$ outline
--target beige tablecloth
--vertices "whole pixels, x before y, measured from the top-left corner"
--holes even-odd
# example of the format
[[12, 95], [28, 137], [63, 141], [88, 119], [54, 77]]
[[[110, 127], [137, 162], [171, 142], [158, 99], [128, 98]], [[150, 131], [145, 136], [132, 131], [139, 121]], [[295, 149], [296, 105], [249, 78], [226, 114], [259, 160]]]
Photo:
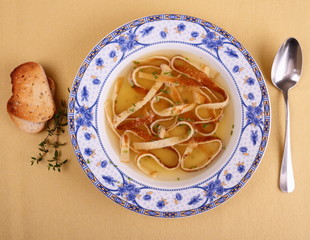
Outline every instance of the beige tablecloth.
[[[310, 78], [309, 54], [310, 50], [310, 2], [303, 0], [252, 0], [246, 1], [216, 0], [142, 1], [114, 0], [116, 1], [74, 0], [33, 1], [27, 0], [2, 0], [0, 4], [0, 142], [0, 239], [45, 239], [127, 239], [273, 239], [310, 239], [310, 162], [309, 158]], [[6, 103], [11, 94], [10, 73], [17, 65], [27, 61], [36, 61], [43, 65], [48, 75], [57, 82], [57, 99], [67, 99], [68, 94], [67, 89], [71, 85], [78, 67], [86, 55], [99, 40], [115, 28], [133, 19], [158, 13], [178, 13], [196, 16], [207, 20], [225, 29], [240, 41], [254, 57], [266, 78], [272, 104], [272, 124], [270, 140], [266, 153], [257, 171], [249, 182], [237, 195], [221, 206], [209, 212], [192, 217], [172, 220], [146, 217], [127, 210], [112, 202], [96, 189], [82, 171], [69, 144], [63, 148], [63, 155], [71, 160], [61, 173], [48, 171], [45, 164], [30, 166], [30, 157], [37, 153], [37, 144], [44, 138], [44, 133], [33, 135], [25, 133], [18, 129], [10, 119], [6, 111]], [[304, 54], [304, 68], [301, 82], [290, 92], [292, 151], [296, 185], [295, 191], [290, 194], [282, 193], [278, 187], [281, 154], [284, 134], [284, 105], [281, 93], [273, 87], [270, 80], [271, 66], [275, 53], [284, 40], [291, 36], [296, 37], [301, 43]], [[67, 134], [62, 137], [63, 141], [70, 142]]]

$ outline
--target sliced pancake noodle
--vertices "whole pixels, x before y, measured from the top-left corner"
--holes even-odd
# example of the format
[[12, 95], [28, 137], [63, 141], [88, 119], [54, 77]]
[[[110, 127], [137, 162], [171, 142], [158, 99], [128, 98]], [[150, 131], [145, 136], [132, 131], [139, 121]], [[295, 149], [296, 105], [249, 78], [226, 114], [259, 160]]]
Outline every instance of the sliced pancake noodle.
[[219, 121], [219, 120], [212, 121], [208, 120], [204, 120], [202, 121], [196, 116], [194, 111], [190, 111], [192, 112], [187, 112], [176, 117], [176, 120], [179, 121], [186, 121], [190, 123], [191, 123], [195, 130], [195, 136], [209, 136], [215, 134], [216, 130], [218, 129]]
[[121, 161], [127, 163], [135, 159], [138, 168], [146, 174], [155, 177], [161, 169], [169, 170], [181, 169], [188, 172], [198, 170], [208, 165], [221, 151], [223, 144], [220, 138], [212, 136], [216, 133], [220, 120], [223, 116], [224, 108], [229, 103], [229, 97], [226, 91], [212, 80], [215, 74], [207, 65], [196, 66], [183, 57], [177, 56], [170, 59], [163, 56], [155, 56], [134, 61], [135, 66], [126, 79], [121, 81], [117, 82], [111, 99], [106, 102], [106, 113], [109, 125], [120, 139]]
[[126, 161], [128, 156], [129, 156], [129, 148], [136, 152], [132, 145], [133, 142], [138, 142], [149, 141], [158, 139], [158, 137], [154, 136], [149, 129], [148, 125], [152, 122], [155, 116], [155, 115], [151, 113], [146, 116], [142, 117], [132, 118], [134, 119], [128, 119], [121, 123], [117, 128], [118, 135], [120, 136], [121, 140], [121, 161]]
[[186, 171], [195, 171], [203, 168], [209, 164], [219, 153], [221, 150], [223, 145], [221, 140], [218, 137], [209, 137], [193, 138], [189, 143], [181, 159], [181, 168]]
[[174, 127], [166, 131], [165, 136], [164, 134], [164, 139], [148, 142], [137, 142], [133, 144], [134, 149], [137, 150], [144, 150], [157, 149], [175, 145], [189, 140], [194, 134], [194, 129], [193, 127], [190, 123], [183, 121], [177, 123]]
[[130, 152], [129, 154], [130, 148], [130, 137], [128, 135], [128, 131], [124, 131], [126, 132], [121, 136], [121, 147], [120, 145], [121, 149], [120, 160], [123, 162], [129, 162], [130, 160]]
[[177, 121], [176, 117], [171, 117], [167, 118], [164, 118], [155, 120], [150, 126], [151, 133], [155, 135], [159, 135], [160, 130], [162, 129], [166, 129], [171, 128], [177, 123]]
[[149, 125], [150, 124], [154, 121], [155, 117], [155, 114], [152, 112], [150, 112], [144, 116], [140, 117], [132, 118], [128, 118], [120, 124], [117, 128], [117, 129], [122, 130], [128, 130], [137, 128], [142, 125], [145, 124]]
[[193, 90], [195, 102], [199, 101], [199, 105], [195, 108], [195, 113], [198, 118], [203, 121], [213, 122], [221, 118], [223, 113], [223, 108], [216, 109], [212, 108], [209, 108], [210, 104], [219, 100], [216, 96], [211, 94], [207, 94], [206, 92], [201, 89], [194, 88]]
[[196, 66], [199, 70], [203, 72], [212, 79], [214, 79], [217, 74], [217, 72], [211, 69], [211, 68], [204, 64], [200, 64], [199, 66]]
[[132, 149], [134, 151], [131, 146], [132, 142], [144, 141], [149, 139], [146, 135], [140, 134], [142, 133], [138, 130], [137, 129], [133, 130], [126, 130], [120, 137], [120, 145], [121, 151], [120, 158], [121, 162], [129, 162], [130, 160], [130, 149]]
[[118, 134], [118, 135], [120, 138], [120, 143], [121, 153], [120, 160], [123, 162], [129, 162], [130, 160], [130, 150], [135, 151], [133, 152], [140, 153], [134, 149], [132, 145], [135, 143], [154, 140], [156, 139], [158, 139], [153, 136], [146, 133], [142, 129], [134, 128], [136, 129], [129, 130], [125, 130], [122, 134]]
[[150, 101], [150, 103], [151, 107], [155, 114], [156, 114], [159, 116], [165, 117], [172, 116], [176, 116], [183, 113], [190, 111], [194, 109], [197, 103], [185, 104], [174, 106], [174, 105], [173, 101], [165, 97], [161, 96], [158, 95]]
[[162, 56], [154, 56], [146, 58], [135, 60], [134, 63], [135, 64], [138, 66], [145, 65], [157, 66], [158, 67], [164, 64], [170, 65], [170, 61], [169, 58]]
[[140, 109], [151, 100], [156, 93], [162, 85], [162, 83], [160, 82], [156, 82], [153, 86], [148, 92], [144, 98], [136, 103], [135, 104], [133, 107], [130, 107], [126, 110], [119, 114], [114, 116], [113, 121], [113, 126], [116, 127], [123, 121], [132, 114]]
[[170, 60], [167, 58], [163, 56], [153, 56], [155, 57], [150, 57], [134, 61], [135, 67], [129, 76], [128, 75], [128, 80], [134, 89], [135, 91], [146, 94], [148, 88], [148, 91], [153, 84], [148, 81], [145, 79], [139, 79], [138, 72], [143, 72], [154, 75], [155, 76], [159, 74], [160, 66], [164, 64], [166, 64], [164, 65], [170, 64]]
[[229, 96], [225, 89], [224, 89], [217, 84], [212, 80], [209, 77], [206, 73], [198, 69], [195, 65], [191, 64], [188, 60], [183, 57], [179, 56], [176, 56], [172, 58], [171, 63], [171, 68], [179, 73], [184, 75], [189, 78], [195, 79], [195, 80], [203, 85], [202, 88], [207, 88], [213, 92], [220, 100], [216, 102], [209, 103], [208, 106], [210, 108], [216, 109], [225, 107], [228, 104], [229, 100]]
[[198, 135], [206, 136], [210, 136], [216, 133], [216, 130], [217, 132], [219, 122], [201, 122], [198, 121], [194, 123], [194, 127]]
[[144, 72], [142, 73], [151, 74], [155, 77], [159, 75], [161, 71], [161, 68], [156, 66], [148, 65], [144, 66], [144, 65], [136, 68], [132, 73], [132, 82], [135, 87], [138, 87], [149, 90], [154, 84], [154, 81], [141, 78], [140, 76], [139, 78], [139, 73]]
[[155, 178], [158, 172], [162, 168], [166, 170], [174, 170], [180, 167], [180, 161], [181, 157], [178, 151], [173, 147], [164, 147], [166, 148], [157, 149], [149, 150], [151, 151], [141, 153], [136, 156], [136, 162], [139, 169], [143, 172]]
[[165, 84], [166, 88], [170, 89], [170, 90], [169, 94], [171, 98], [174, 103], [174, 104], [178, 105], [183, 104], [183, 101], [181, 96], [176, 86], [172, 85]]
[[176, 74], [175, 76], [171, 74], [163, 74], [159, 76], [154, 76], [153, 74], [142, 72], [141, 71], [138, 73], [138, 77], [141, 78], [148, 80], [152, 80], [154, 81], [166, 83], [176, 85], [174, 86], [193, 87], [200, 87], [204, 86], [203, 83], [199, 82], [198, 82], [194, 79], [188, 77], [184, 75], [180, 74], [177, 76]]
[[[163, 83], [161, 82], [156, 82], [151, 86], [151, 88], [149, 84], [147, 84], [150, 88], [149, 87], [148, 91], [143, 99], [137, 102], [131, 107], [127, 108], [126, 110], [119, 114], [114, 116], [113, 123], [114, 127], [117, 127], [118, 124], [123, 121], [132, 114], [140, 109], [152, 99], [155, 95], [158, 90], [159, 90]], [[132, 76], [133, 82], [139, 84], [138, 88], [145, 90], [147, 86], [140, 85], [137, 78], [136, 77], [136, 70], [140, 68], [137, 68], [137, 69], [133, 71]], [[159, 59], [162, 61], [166, 62], [170, 60], [164, 57], [151, 57], [153, 58], [149, 58], [146, 60], [142, 60], [142, 62], [145, 62]], [[147, 65], [146, 70], [148, 67], [157, 69], [159, 71], [151, 74], [156, 78], [158, 73], [159, 74], [163, 74], [163, 71], [160, 70], [163, 68], [157, 68], [153, 66], [148, 66]], [[164, 69], [167, 65], [161, 63], [160, 66], [163, 66]]]

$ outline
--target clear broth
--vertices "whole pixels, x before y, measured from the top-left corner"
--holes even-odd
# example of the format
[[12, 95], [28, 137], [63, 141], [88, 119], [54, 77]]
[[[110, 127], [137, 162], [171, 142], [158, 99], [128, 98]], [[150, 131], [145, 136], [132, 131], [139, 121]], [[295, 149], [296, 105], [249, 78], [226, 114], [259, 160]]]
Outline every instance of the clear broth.
[[[135, 103], [143, 98], [143, 94], [139, 95], [135, 90], [133, 90], [127, 78], [128, 75], [135, 65], [133, 62], [132, 64], [128, 64], [128, 66], [116, 80], [116, 81], [122, 81], [120, 89], [119, 95], [123, 95], [126, 97], [117, 98], [117, 102], [116, 113], [117, 114], [129, 108]], [[220, 153], [210, 164], [215, 161], [221, 156], [223, 151], [225, 151], [225, 147], [228, 143], [233, 132], [234, 124], [234, 113], [233, 104], [231, 98], [229, 104], [224, 108], [224, 112], [223, 116], [220, 120], [215, 136], [219, 137], [223, 143], [223, 148]], [[180, 181], [183, 179], [188, 179], [195, 172], [186, 172], [180, 168], [173, 170], [167, 170], [159, 166], [154, 160], [150, 159], [149, 161], [143, 161], [143, 166], [150, 168], [157, 172], [156, 176], [156, 180], [163, 181]], [[136, 166], [135, 159], [136, 153], [130, 151], [130, 163], [123, 163], [118, 160], [117, 164], [127, 164], [136, 171], [140, 172], [141, 174], [145, 174]], [[173, 50], [165, 50], [163, 54], [159, 52], [140, 57], [140, 59], [148, 57], [161, 55], [170, 58], [178, 54]], [[210, 66], [207, 62], [203, 62], [202, 59], [197, 56], [193, 56], [192, 54], [183, 54], [181, 55], [189, 59], [189, 61], [195, 64], [203, 64]], [[225, 81], [221, 75], [217, 73], [214, 79], [214, 81], [224, 88], [230, 96], [230, 91]], [[109, 130], [109, 139], [111, 139], [118, 152], [120, 152], [119, 144], [119, 140], [115, 133], [111, 130]], [[131, 116], [135, 117], [141, 116], [138, 110], [136, 113]], [[201, 172], [209, 166], [209, 165], [204, 168], [197, 171]], [[112, 95], [114, 87], [112, 87], [110, 91]]]

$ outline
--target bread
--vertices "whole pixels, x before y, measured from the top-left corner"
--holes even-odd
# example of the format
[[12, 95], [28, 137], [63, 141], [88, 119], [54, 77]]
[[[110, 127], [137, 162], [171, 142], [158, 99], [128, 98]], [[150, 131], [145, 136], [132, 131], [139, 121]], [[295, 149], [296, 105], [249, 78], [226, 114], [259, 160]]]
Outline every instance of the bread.
[[[33, 122], [25, 120], [21, 118], [17, 117], [10, 112], [8, 111], [9, 114], [14, 123], [21, 129], [26, 132], [31, 133], [37, 133], [43, 130], [46, 124], [46, 122]], [[56, 89], [56, 85], [53, 79], [52, 79], [48, 77], [48, 81], [53, 97], [55, 96]]]
[[51, 118], [54, 114], [56, 109], [51, 90], [49, 86], [48, 80], [42, 67], [40, 64], [32, 62], [27, 62], [15, 68], [11, 74], [12, 91], [13, 95], [9, 100], [7, 104], [7, 109], [9, 113], [19, 118], [32, 122], [45, 122]]
[[9, 114], [14, 123], [22, 130], [28, 133], [37, 133], [43, 130], [45, 126], [46, 122], [31, 122], [17, 117], [9, 112]]
[[[8, 112], [11, 118], [16, 125], [22, 130], [28, 133], [37, 133], [43, 130], [46, 124], [46, 122], [33, 122], [17, 117], [10, 112]], [[48, 81], [53, 97], [55, 96], [56, 89], [56, 85], [53, 79], [52, 79], [48, 77]]]
[[[46, 121], [38, 122], [34, 122], [26, 120], [22, 118], [16, 116], [11, 110], [12, 108], [9, 107], [9, 102], [8, 105], [7, 109], [10, 116], [14, 123], [21, 129], [26, 132], [31, 133], [37, 133], [43, 130], [46, 124]], [[55, 95], [56, 89], [56, 85], [54, 81], [54, 80], [49, 77], [47, 77], [48, 85], [53, 98]], [[15, 87], [13, 83], [13, 77], [12, 79], [13, 89]], [[25, 73], [30, 76], [31, 76], [31, 73], [27, 73], [29, 72]], [[17, 68], [12, 72], [11, 76], [11, 78], [13, 73]], [[13, 98], [14, 94], [13, 95], [9, 101]], [[28, 64], [30, 63], [25, 63]], [[20, 67], [23, 65], [19, 66]]]

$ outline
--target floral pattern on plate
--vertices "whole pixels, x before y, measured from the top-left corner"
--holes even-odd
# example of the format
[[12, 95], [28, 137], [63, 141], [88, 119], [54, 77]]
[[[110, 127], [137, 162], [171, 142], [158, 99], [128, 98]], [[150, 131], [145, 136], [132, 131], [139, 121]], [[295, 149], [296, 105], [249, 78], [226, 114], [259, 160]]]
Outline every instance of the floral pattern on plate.
[[[115, 202], [135, 212], [150, 216], [170, 218], [190, 216], [210, 210], [225, 202], [239, 191], [253, 174], [261, 160], [268, 140], [270, 123], [270, 103], [266, 85], [262, 75], [257, 65], [245, 48], [232, 36], [224, 30], [211, 23], [201, 19], [185, 15], [171, 14], [164, 14], [137, 19], [120, 27], [101, 40], [86, 57], [78, 71], [73, 83], [70, 95], [68, 109], [69, 126], [72, 145], [81, 167], [88, 177], [98, 189]], [[241, 130], [237, 146], [228, 160], [212, 177], [186, 188], [166, 189], [149, 186], [133, 179], [119, 169], [103, 145], [98, 127], [98, 121], [97, 117], [99, 97], [111, 72], [127, 57], [134, 53], [151, 46], [166, 43], [175, 43], [187, 45], [201, 49], [214, 57], [215, 60], [222, 64], [233, 79], [239, 91], [241, 106], [243, 114]]]

